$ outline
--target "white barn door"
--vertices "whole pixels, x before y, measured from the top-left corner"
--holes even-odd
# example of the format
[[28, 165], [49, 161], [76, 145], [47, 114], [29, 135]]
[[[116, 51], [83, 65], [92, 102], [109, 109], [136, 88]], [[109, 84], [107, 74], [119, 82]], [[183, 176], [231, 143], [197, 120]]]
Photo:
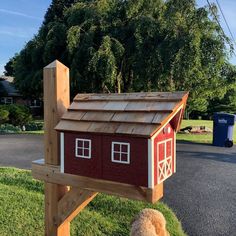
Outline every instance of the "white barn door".
[[172, 170], [173, 150], [172, 151], [173, 145], [173, 139], [171, 138], [158, 142], [157, 145], [157, 164], [158, 176], [157, 174], [158, 181], [157, 179], [158, 184], [162, 182], [172, 175], [173, 171]]

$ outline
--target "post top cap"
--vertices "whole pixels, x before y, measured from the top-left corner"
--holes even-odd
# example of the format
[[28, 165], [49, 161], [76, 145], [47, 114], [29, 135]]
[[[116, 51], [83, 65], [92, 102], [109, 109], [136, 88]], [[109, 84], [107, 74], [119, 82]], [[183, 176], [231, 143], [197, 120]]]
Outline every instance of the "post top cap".
[[52, 68], [56, 68], [57, 66], [61, 66], [66, 67], [64, 64], [57, 60], [55, 60], [43, 68], [47, 69]]

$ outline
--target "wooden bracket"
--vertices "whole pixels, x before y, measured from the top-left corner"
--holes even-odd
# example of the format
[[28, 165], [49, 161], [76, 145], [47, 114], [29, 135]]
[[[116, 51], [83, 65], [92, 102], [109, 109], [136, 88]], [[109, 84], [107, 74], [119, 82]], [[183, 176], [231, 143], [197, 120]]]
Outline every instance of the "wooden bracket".
[[127, 198], [137, 200], [145, 201], [153, 203], [157, 202], [163, 195], [163, 183], [156, 185], [153, 189], [121, 183], [99, 179], [95, 179], [83, 176], [74, 175], [60, 172], [60, 166], [50, 165], [45, 164], [43, 158], [42, 160], [34, 161], [32, 164], [32, 174], [34, 178], [51, 183], [63, 185], [67, 185], [72, 186], [72, 189], [75, 188], [85, 189], [93, 192], [100, 192]]
[[66, 221], [70, 222], [91, 200], [97, 195], [97, 193], [92, 191], [79, 189], [80, 188], [72, 187], [69, 192], [65, 194], [61, 200], [59, 201], [58, 208], [58, 212], [57, 225], [61, 225], [62, 224]]

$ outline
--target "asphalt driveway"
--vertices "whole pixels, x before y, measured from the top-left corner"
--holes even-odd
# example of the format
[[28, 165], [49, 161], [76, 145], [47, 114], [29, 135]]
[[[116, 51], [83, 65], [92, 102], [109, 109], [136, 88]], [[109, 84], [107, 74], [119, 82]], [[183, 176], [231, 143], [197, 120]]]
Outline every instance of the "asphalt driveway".
[[205, 145], [181, 143], [177, 143], [177, 173], [165, 183], [164, 201], [174, 210], [177, 216], [182, 222], [184, 229], [189, 236], [236, 236], [236, 147], [228, 148], [215, 147], [210, 145]]
[[[184, 229], [189, 236], [236, 236], [236, 147], [230, 148], [224, 148], [214, 147], [210, 145], [204, 145], [184, 143], [177, 143], [177, 173], [165, 182], [164, 187], [164, 196], [163, 201], [167, 203], [175, 212], [177, 216], [182, 222]], [[21, 168], [30, 169], [32, 160], [43, 158], [43, 136], [39, 135], [0, 135], [0, 166], [12, 166]]]
[[43, 153], [43, 135], [0, 135], [0, 166], [8, 166], [20, 168], [25, 169], [30, 169], [31, 167], [31, 162], [34, 160], [40, 159], [44, 158]]

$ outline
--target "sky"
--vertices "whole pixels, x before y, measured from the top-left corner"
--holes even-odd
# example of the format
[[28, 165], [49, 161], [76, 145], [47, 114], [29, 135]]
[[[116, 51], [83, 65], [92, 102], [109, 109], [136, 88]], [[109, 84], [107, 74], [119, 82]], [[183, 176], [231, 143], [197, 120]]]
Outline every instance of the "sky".
[[39, 28], [42, 24], [45, 13], [51, 2], [51, 0], [0, 0], [0, 75], [3, 74], [4, 66], [8, 61], [12, 57], [21, 50], [28, 41], [37, 33]]
[[[3, 74], [4, 66], [8, 61], [12, 57], [21, 50], [28, 41], [37, 33], [40, 26], [42, 24], [45, 13], [51, 2], [51, 0], [0, 0], [0, 75]], [[228, 23], [235, 39], [236, 39], [236, 22], [235, 18], [236, 4], [236, 0], [218, 0], [222, 8]], [[228, 30], [221, 16], [221, 24], [225, 31], [226, 35], [230, 35]], [[203, 6], [207, 4], [207, 0], [197, 0], [198, 6]], [[236, 55], [231, 59], [231, 63], [236, 64]], [[217, 0], [208, 0], [211, 2], [215, 2]], [[235, 54], [236, 52], [236, 45], [235, 47]]]

